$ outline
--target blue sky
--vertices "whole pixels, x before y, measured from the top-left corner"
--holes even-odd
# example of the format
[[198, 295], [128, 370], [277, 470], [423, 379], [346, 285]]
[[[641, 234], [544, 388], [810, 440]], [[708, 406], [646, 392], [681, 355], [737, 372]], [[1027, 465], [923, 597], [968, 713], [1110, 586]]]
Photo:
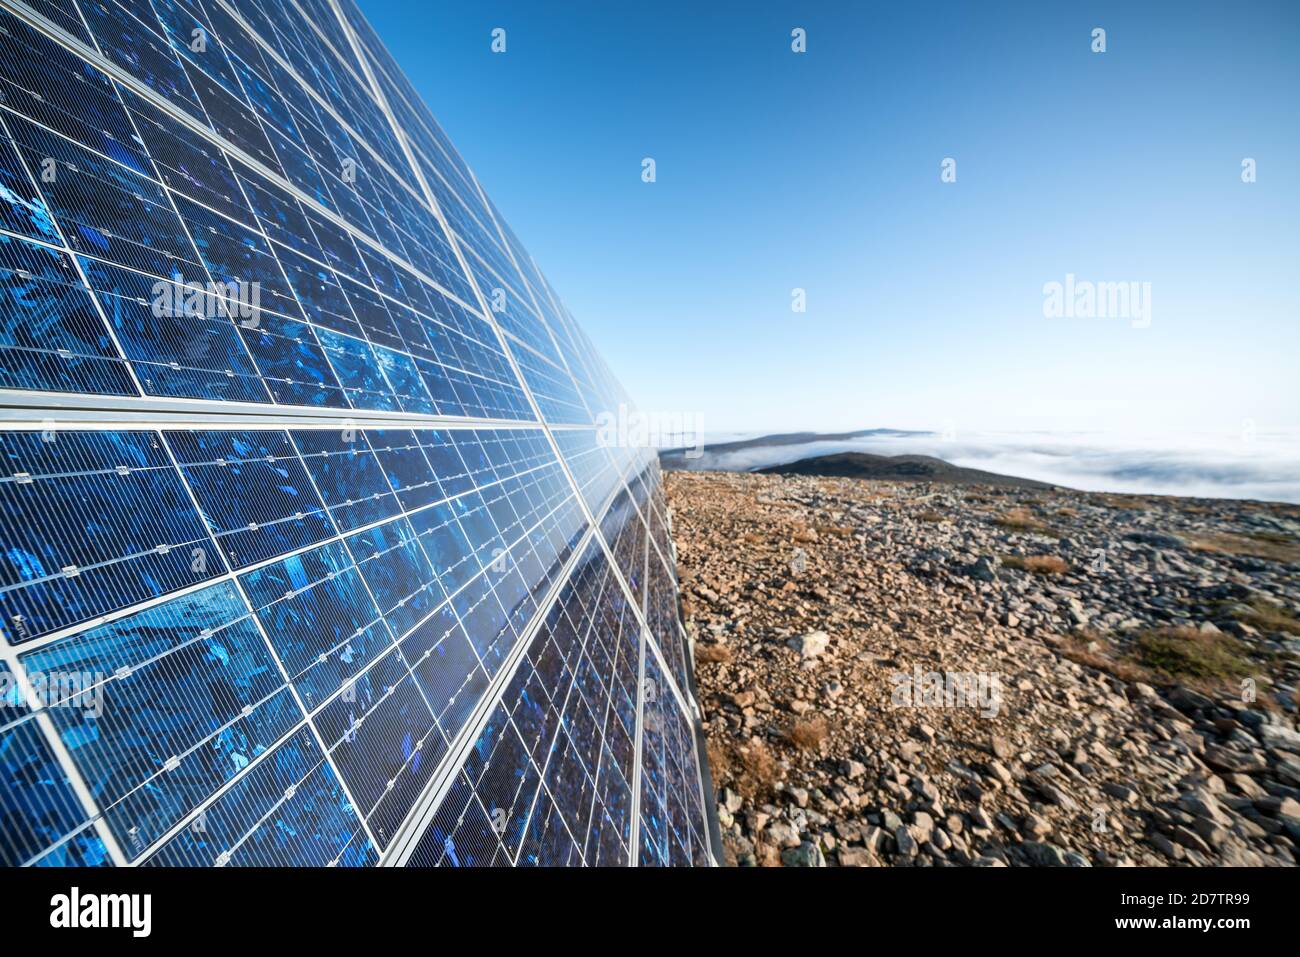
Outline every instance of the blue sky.
[[[1246, 423], [1262, 433], [1300, 427], [1300, 3], [1075, 3], [655, 2], [439, 0], [435, 3], [360, 0], [366, 14], [516, 231], [644, 410], [696, 413], [707, 430], [835, 429], [869, 427], [1239, 433]], [[1081, 280], [1151, 282], [1149, 328], [1121, 319], [1045, 318], [1043, 286], [1071, 273]], [[507, 53], [489, 50], [494, 27], [507, 29]], [[794, 26], [807, 30], [806, 54], [789, 49]], [[1090, 51], [1092, 28], [1106, 29], [1106, 53]], [[957, 160], [957, 182], [940, 182], [940, 163]], [[807, 312], [791, 311], [791, 289], [806, 289]], [[657, 182], [641, 182], [641, 160], [655, 158]], [[1244, 157], [1256, 159], [1257, 182], [1240, 181]]]

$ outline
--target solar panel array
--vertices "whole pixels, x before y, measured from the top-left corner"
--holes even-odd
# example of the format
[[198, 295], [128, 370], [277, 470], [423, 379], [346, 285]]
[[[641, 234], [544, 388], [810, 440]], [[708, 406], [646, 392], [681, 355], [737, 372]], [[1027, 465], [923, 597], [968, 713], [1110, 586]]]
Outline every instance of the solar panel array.
[[669, 865], [713, 863], [686, 645], [676, 611], [677, 584], [657, 461], [652, 452], [611, 442], [598, 426], [628, 398], [350, 0], [0, 0], [0, 479], [0, 865]]

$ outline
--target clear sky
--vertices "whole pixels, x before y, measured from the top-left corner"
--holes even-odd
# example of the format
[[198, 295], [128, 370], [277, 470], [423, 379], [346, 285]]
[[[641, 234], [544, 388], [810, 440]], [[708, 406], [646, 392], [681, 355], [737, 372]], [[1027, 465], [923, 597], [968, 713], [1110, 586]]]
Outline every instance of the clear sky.
[[[1300, 428], [1300, 2], [862, 2], [526, 0], [360, 0], [361, 7], [574, 314], [644, 410], [697, 413], [708, 430], [840, 429], [861, 427], [1238, 432], [1246, 419], [1260, 431]], [[1044, 316], [1044, 286], [1069, 274], [1080, 280], [1150, 282], [1150, 321]], [[491, 53], [491, 30], [506, 29], [506, 53]], [[791, 289], [806, 289], [807, 312], [791, 311]], [[806, 29], [807, 53], [790, 50], [794, 27]], [[957, 182], [941, 183], [941, 162], [956, 159]], [[642, 158], [655, 158], [657, 182], [642, 182]], [[1255, 159], [1257, 182], [1242, 183], [1242, 159]], [[1094, 27], [1106, 30], [1106, 53], [1091, 52]]]

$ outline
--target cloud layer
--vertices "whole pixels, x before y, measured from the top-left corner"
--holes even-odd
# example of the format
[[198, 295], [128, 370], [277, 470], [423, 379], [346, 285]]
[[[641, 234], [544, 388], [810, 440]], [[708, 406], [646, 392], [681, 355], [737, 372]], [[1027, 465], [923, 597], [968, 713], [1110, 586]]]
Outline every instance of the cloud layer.
[[875, 436], [842, 442], [813, 442], [796, 446], [759, 447], [724, 453], [710, 453], [689, 463], [691, 468], [743, 471], [792, 462], [813, 456], [852, 451], [887, 455], [918, 454], [934, 456], [959, 466], [1038, 480], [1082, 490], [1280, 501], [1300, 503], [1300, 435], [1269, 434], [1246, 437], [1196, 435], [1165, 438], [1077, 433], [985, 433], [962, 434], [950, 439], [933, 432], [901, 436]]

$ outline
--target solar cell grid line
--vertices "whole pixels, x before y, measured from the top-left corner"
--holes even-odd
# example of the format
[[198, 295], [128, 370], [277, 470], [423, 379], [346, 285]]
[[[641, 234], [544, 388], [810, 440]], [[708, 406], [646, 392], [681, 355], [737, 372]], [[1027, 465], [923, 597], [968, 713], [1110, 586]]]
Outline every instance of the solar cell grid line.
[[[144, 866], [176, 865], [189, 866], [233, 865], [276, 866], [300, 860], [309, 866], [334, 866], [358, 835], [369, 842], [359, 822], [351, 834], [343, 830], [333, 842], [339, 848], [332, 858], [311, 843], [322, 835], [302, 827], [277, 828], [279, 839], [301, 850], [295, 855], [278, 848], [255, 847], [256, 836], [269, 824], [281, 822], [303, 795], [329, 788], [331, 782], [338, 784], [308, 729], [303, 726], [269, 754], [276, 758], [261, 761], [203, 811], [200, 827], [185, 827], [175, 833], [140, 863]], [[332, 803], [319, 814], [332, 816], [346, 829], [346, 814]]]

